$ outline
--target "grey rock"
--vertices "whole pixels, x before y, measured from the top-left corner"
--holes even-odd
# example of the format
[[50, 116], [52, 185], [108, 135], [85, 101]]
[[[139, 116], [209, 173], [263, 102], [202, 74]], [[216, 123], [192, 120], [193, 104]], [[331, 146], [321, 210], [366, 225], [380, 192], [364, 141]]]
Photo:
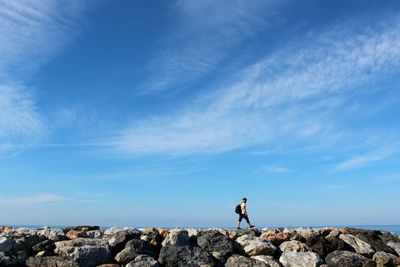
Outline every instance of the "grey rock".
[[228, 237], [217, 230], [208, 230], [210, 231], [200, 232], [197, 238], [197, 243], [199, 247], [206, 251], [211, 253], [219, 260], [226, 260], [230, 255], [234, 253], [235, 249], [233, 240]]
[[400, 256], [400, 242], [395, 242], [391, 241], [387, 243], [387, 247], [388, 246], [391, 248]]
[[253, 261], [254, 260], [260, 261], [266, 264], [267, 266], [272, 267], [280, 267], [282, 266], [279, 261], [275, 260], [273, 256], [262, 255], [259, 255], [250, 257]]
[[227, 262], [225, 263], [225, 267], [268, 267], [271, 266], [265, 263], [265, 262], [249, 258], [239, 255], [235, 254], [228, 258]]
[[128, 241], [133, 239], [135, 238], [139, 238], [142, 234], [142, 232], [136, 229], [132, 228], [109, 228], [111, 229], [107, 229], [104, 233], [109, 239], [108, 240], [109, 245], [113, 253], [115, 253], [122, 250], [125, 246]]
[[166, 237], [162, 243], [162, 246], [188, 246], [190, 243], [189, 238], [188, 231], [184, 229], [172, 229]]
[[283, 253], [279, 259], [279, 260], [284, 267], [317, 267], [321, 265], [322, 261], [318, 254], [314, 252], [306, 251], [308, 252], [291, 252]]
[[7, 252], [8, 252], [12, 249], [15, 242], [14, 240], [6, 237], [0, 237], [0, 251]]
[[161, 248], [160, 254], [158, 259], [159, 263], [166, 267], [207, 267], [211, 267], [216, 266], [210, 254], [198, 247], [180, 246], [168, 246], [168, 245]]
[[356, 252], [357, 253], [364, 255], [371, 255], [375, 252], [372, 248], [371, 245], [364, 241], [350, 234], [340, 234], [339, 237], [342, 240], [353, 248]]
[[42, 229], [41, 229], [36, 232], [37, 235], [46, 237], [48, 239], [54, 241], [59, 241], [66, 240], [67, 238], [64, 233], [62, 229], [54, 228], [50, 228], [46, 227]]
[[112, 258], [110, 249], [108, 244], [106, 240], [96, 239], [82, 238], [78, 238], [74, 240], [64, 241], [59, 241], [55, 243], [56, 248], [55, 253], [61, 256], [65, 256], [70, 257], [78, 262], [81, 267], [87, 267], [96, 266], [105, 263], [109, 262]]
[[294, 241], [286, 241], [282, 243], [279, 247], [280, 249], [283, 253], [292, 252], [302, 252], [311, 251], [311, 249], [305, 244], [298, 241], [292, 240]]
[[399, 266], [400, 264], [400, 258], [392, 254], [386, 252], [380, 251], [381, 252], [376, 252], [373, 257], [374, 262], [375, 262], [377, 267], [392, 266]]
[[154, 256], [154, 253], [152, 248], [150, 244], [145, 241], [138, 239], [133, 239], [129, 241], [128, 242], [123, 250], [116, 255], [115, 259], [118, 263], [123, 264], [127, 264], [135, 259], [137, 256], [142, 255]]
[[325, 260], [326, 262], [329, 267], [339, 267], [337, 266], [344, 267], [371, 267], [375, 266], [374, 262], [372, 260], [365, 257], [360, 254], [348, 251], [339, 250], [331, 253], [326, 256]]
[[55, 246], [53, 242], [49, 240], [45, 240], [43, 241], [38, 243], [32, 247], [32, 250], [36, 252], [45, 251], [49, 252], [53, 252], [55, 248]]
[[156, 260], [154, 258], [147, 255], [139, 255], [132, 261], [127, 264], [126, 267], [158, 267], [160, 266]]
[[247, 235], [243, 235], [236, 239], [236, 242], [242, 246], [244, 250], [245, 253], [250, 256], [261, 255], [272, 255], [276, 252], [276, 247], [270, 242], [269, 241], [265, 241], [259, 237], [254, 236], [249, 234]]
[[27, 259], [26, 264], [29, 267], [79, 267], [79, 266], [78, 262], [68, 257], [56, 256], [53, 256], [49, 257], [31, 257]]

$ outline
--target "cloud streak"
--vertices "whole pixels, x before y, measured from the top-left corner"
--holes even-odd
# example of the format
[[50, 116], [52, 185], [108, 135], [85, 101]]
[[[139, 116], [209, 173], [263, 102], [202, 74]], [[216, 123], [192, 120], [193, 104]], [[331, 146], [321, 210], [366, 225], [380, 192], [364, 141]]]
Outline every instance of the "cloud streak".
[[[366, 86], [392, 74], [395, 67], [400, 65], [400, 31], [398, 27], [399, 17], [391, 17], [387, 21], [368, 27], [346, 27], [346, 25], [336, 25], [326, 32], [310, 34], [294, 45], [290, 45], [242, 70], [240, 76], [226, 77], [232, 83], [215, 92], [199, 96], [194, 105], [188, 107], [177, 114], [151, 118], [137, 122], [122, 130], [113, 140], [118, 151], [127, 155], [183, 155], [203, 153], [216, 153], [260, 145], [273, 146], [277, 144], [281, 145], [308, 146], [312, 143], [337, 141], [347, 129], [341, 130], [335, 120], [336, 112], [340, 109], [345, 109], [344, 104], [359, 91], [361, 86]], [[344, 168], [374, 159], [360, 158], [348, 163], [344, 163]], [[344, 32], [340, 28], [352, 28]]]

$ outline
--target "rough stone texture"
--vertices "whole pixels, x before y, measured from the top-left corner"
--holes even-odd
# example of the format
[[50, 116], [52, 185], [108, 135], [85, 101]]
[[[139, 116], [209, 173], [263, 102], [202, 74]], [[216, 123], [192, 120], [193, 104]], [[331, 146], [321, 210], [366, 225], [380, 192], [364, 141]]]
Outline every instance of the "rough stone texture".
[[75, 239], [82, 237], [87, 237], [87, 232], [85, 231], [71, 230], [66, 233], [66, 235], [67, 237], [72, 240]]
[[232, 255], [232, 256], [228, 258], [227, 262], [225, 263], [225, 267], [270, 267], [265, 262], [249, 258], [239, 255]]
[[104, 235], [108, 238], [108, 243], [113, 254], [115, 254], [123, 249], [128, 241], [134, 238], [139, 238], [142, 234], [142, 232], [136, 229], [128, 227], [121, 228], [119, 227], [114, 227], [108, 229], [104, 231]]
[[71, 227], [68, 227], [63, 229], [64, 233], [66, 233], [72, 230], [82, 232], [86, 232], [94, 230], [100, 230], [100, 227], [98, 226], [75, 226]]
[[400, 264], [400, 258], [392, 254], [382, 251], [378, 252], [376, 252], [373, 257], [374, 262], [375, 262], [377, 267], [392, 266], [399, 266]]
[[196, 267], [204, 267], [208, 266], [212, 267], [216, 265], [215, 264], [210, 254], [202, 250], [198, 247], [180, 246], [170, 246], [168, 245], [161, 248], [160, 255], [158, 259], [159, 263], [167, 267], [189, 267], [187, 266]]
[[311, 249], [305, 244], [298, 241], [292, 240], [294, 241], [286, 241], [282, 243], [279, 247], [280, 249], [283, 253], [292, 252], [302, 252], [311, 251]]
[[375, 266], [374, 262], [372, 260], [365, 257], [359, 254], [353, 252], [347, 251], [342, 251], [338, 250], [333, 252], [329, 254], [328, 255], [325, 259], [326, 262], [329, 267], [339, 267], [337, 266], [344, 267], [371, 267]]
[[[393, 249], [386, 245], [386, 243], [383, 239], [385, 236], [391, 239], [396, 239], [395, 235], [389, 234], [385, 234], [380, 231], [373, 230], [359, 229], [350, 228], [340, 229], [344, 233], [348, 233], [353, 235], [360, 239], [369, 244], [374, 251], [384, 251], [390, 253], [395, 254], [395, 251]], [[396, 241], [400, 243], [400, 240]]]
[[50, 240], [55, 241], [59, 241], [66, 240], [67, 238], [65, 235], [63, 229], [53, 228], [44, 227], [43, 229], [38, 230], [36, 234], [40, 236], [43, 236]]
[[162, 246], [189, 246], [190, 243], [189, 238], [188, 231], [184, 229], [172, 229], [166, 237], [162, 243]]
[[273, 267], [280, 267], [282, 266], [279, 261], [275, 260], [274, 257], [265, 255], [257, 255], [259, 256], [254, 256], [250, 257], [251, 259], [263, 262], [264, 263], [268, 266]]
[[276, 248], [271, 242], [262, 240], [261, 238], [248, 234], [240, 237], [236, 239], [236, 242], [242, 246], [244, 250], [245, 253], [250, 256], [261, 255], [272, 255], [276, 252]]
[[0, 251], [7, 252], [11, 250], [15, 242], [14, 240], [6, 237], [0, 237]]
[[398, 243], [396, 243], [391, 241], [387, 243], [387, 247], [388, 246], [394, 250], [397, 254], [398, 255], [400, 256], [400, 242]]
[[306, 251], [308, 252], [291, 252], [283, 253], [279, 259], [279, 260], [284, 267], [317, 267], [321, 265], [322, 261], [318, 254], [314, 252]]
[[358, 253], [364, 255], [371, 255], [375, 252], [372, 248], [371, 245], [364, 241], [350, 234], [340, 234], [339, 237], [341, 239], [353, 248]]
[[320, 232], [318, 230], [310, 228], [304, 228], [300, 227], [300, 228], [295, 229], [296, 233], [302, 236], [306, 240], [314, 237], [318, 237], [320, 234]]
[[266, 241], [270, 241], [274, 246], [280, 246], [280, 244], [286, 241], [288, 241], [290, 240], [289, 235], [286, 234], [282, 232], [278, 229], [271, 229], [264, 232], [262, 233], [260, 237], [262, 239]]
[[54, 256], [50, 257], [31, 257], [26, 261], [26, 265], [29, 267], [79, 267], [79, 264], [74, 260], [68, 257]]
[[160, 266], [156, 260], [152, 257], [145, 255], [139, 255], [132, 261], [125, 266], [128, 267], [158, 267]]
[[88, 238], [100, 238], [104, 235], [103, 234], [101, 230], [92, 230], [87, 232], [86, 233]]
[[115, 260], [119, 263], [123, 264], [127, 264], [135, 259], [137, 256], [142, 255], [154, 256], [154, 252], [150, 244], [140, 239], [133, 239], [129, 241], [128, 242], [123, 250], [116, 255]]
[[54, 252], [61, 256], [66, 256], [70, 257], [78, 262], [81, 267], [87, 267], [96, 266], [105, 263], [110, 262], [111, 258], [111, 252], [108, 245], [107, 241], [99, 239], [79, 238], [69, 241], [60, 241], [55, 243], [56, 248]]
[[97, 266], [98, 267], [120, 267], [120, 265], [118, 264], [104, 264]]
[[208, 252], [212, 253], [213, 256], [219, 260], [226, 260], [230, 255], [234, 253], [234, 245], [233, 240], [228, 237], [217, 230], [208, 230], [210, 231], [200, 232], [197, 238], [197, 243], [199, 247]]

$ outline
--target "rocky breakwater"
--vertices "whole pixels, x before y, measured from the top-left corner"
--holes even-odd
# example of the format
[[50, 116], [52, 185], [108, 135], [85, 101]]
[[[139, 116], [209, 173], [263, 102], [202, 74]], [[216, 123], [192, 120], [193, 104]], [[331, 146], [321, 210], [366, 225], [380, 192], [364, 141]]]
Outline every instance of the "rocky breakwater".
[[64, 229], [43, 228], [39, 229], [4, 227], [0, 227], [0, 266], [59, 267], [90, 267], [94, 266], [109, 267], [125, 266], [130, 267], [168, 267], [211, 266], [242, 267], [251, 266], [255, 267], [328, 266], [400, 266], [400, 237], [387, 232], [348, 228], [290, 229], [237, 230], [219, 229], [161, 229], [157, 228], [137, 229], [128, 227], [122, 228], [111, 228], [104, 231], [95, 226], [78, 226]]

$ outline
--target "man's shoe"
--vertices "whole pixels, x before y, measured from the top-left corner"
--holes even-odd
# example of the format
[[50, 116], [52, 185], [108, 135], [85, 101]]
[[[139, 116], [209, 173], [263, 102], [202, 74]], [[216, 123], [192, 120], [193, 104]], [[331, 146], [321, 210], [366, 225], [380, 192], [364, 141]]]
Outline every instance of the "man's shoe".
[[238, 227], [235, 229], [239, 230], [242, 228]]
[[249, 228], [254, 228], [256, 226], [254, 225], [249, 225]]

